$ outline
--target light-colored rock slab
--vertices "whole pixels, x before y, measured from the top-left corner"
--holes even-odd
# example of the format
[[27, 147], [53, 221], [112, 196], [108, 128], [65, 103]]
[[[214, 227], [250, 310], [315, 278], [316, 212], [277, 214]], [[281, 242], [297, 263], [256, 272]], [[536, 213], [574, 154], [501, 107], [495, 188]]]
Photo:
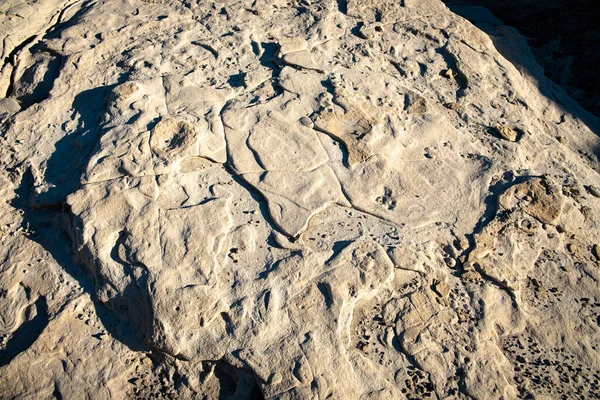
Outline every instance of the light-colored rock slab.
[[[599, 209], [598, 123], [537, 69], [512, 65], [495, 47], [498, 42], [448, 10], [440, 0], [194, 2], [150, 1], [71, 2], [10, 0], [0, 4], [0, 126], [0, 398], [363, 399], [467, 398], [486, 399], [598, 397], [600, 330], [598, 326]], [[524, 39], [507, 35], [530, 67]]]

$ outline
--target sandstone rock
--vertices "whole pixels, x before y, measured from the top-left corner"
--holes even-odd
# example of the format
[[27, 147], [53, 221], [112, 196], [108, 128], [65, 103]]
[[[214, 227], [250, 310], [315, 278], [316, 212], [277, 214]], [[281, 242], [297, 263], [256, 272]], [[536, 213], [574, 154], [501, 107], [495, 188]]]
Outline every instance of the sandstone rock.
[[[598, 353], [598, 200], [597, 121], [585, 114], [541, 74], [531, 77], [497, 52], [501, 37], [491, 38], [437, 1], [244, 1], [231, 3], [144, 1], [74, 2], [10, 0], [0, 5], [1, 94], [0, 222], [0, 398], [182, 398], [354, 399], [447, 398], [507, 399], [572, 396], [597, 397]], [[489, 127], [499, 127], [497, 140]]]
[[526, 213], [534, 217], [543, 223], [553, 224], [560, 217], [564, 200], [563, 196], [559, 191], [556, 186], [545, 180], [538, 178], [514, 185], [499, 197], [499, 204], [506, 209], [513, 209], [517, 207], [521, 209]]
[[498, 126], [500, 127], [496, 127], [496, 131], [499, 137], [506, 140], [513, 142], [517, 141], [517, 134], [515, 130], [507, 126]]

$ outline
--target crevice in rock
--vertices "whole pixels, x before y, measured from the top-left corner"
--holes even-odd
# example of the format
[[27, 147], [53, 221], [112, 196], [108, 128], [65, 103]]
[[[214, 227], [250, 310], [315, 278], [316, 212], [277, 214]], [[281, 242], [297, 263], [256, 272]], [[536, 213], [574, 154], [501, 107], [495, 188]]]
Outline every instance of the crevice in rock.
[[14, 86], [16, 78], [17, 70], [17, 57], [20, 51], [21, 51], [28, 45], [34, 41], [37, 37], [37, 35], [33, 35], [28, 38], [15, 47], [5, 59], [3, 65], [2, 70], [9, 64], [11, 64], [13, 68], [11, 72], [10, 81], [6, 92], [4, 97], [10, 97], [14, 90]]
[[[474, 235], [481, 232], [497, 215], [499, 208], [498, 200], [501, 194], [505, 192], [509, 187], [537, 177], [539, 176], [515, 176], [511, 171], [504, 173], [500, 179], [489, 187], [488, 191], [489, 193], [484, 200], [484, 204], [485, 208], [484, 212], [475, 226], [471, 234], [466, 235], [472, 244]], [[460, 255], [468, 256], [473, 247], [471, 246]]]
[[0, 367], [6, 365], [12, 361], [16, 356], [29, 348], [41, 334], [49, 322], [48, 309], [46, 298], [40, 295], [31, 307], [35, 307], [36, 315], [30, 320], [24, 322], [16, 331], [12, 333], [12, 338], [6, 344], [4, 349], [0, 350]]
[[275, 230], [285, 236], [289, 237], [286, 233], [281, 230], [278, 225], [274, 222], [269, 213], [268, 208], [267, 202], [263, 195], [251, 184], [246, 181], [243, 177], [243, 175], [237, 174], [227, 162], [223, 166], [231, 176], [233, 181], [242, 186], [259, 205], [259, 209], [266, 222]]
[[203, 364], [206, 368], [200, 375], [200, 381], [202, 382], [212, 376], [219, 381], [219, 390], [218, 399], [236, 399], [259, 400], [264, 400], [264, 396], [258, 383], [259, 378], [250, 370], [242, 368], [236, 367], [224, 360], [216, 361], [204, 361]]
[[[20, 104], [23, 111], [33, 105], [48, 99], [55, 82], [64, 66], [65, 58], [47, 49], [34, 46], [30, 49], [33, 58], [37, 59], [37, 61], [24, 70], [21, 75], [18, 83], [11, 79], [10, 95], [15, 97]], [[43, 72], [43, 77], [38, 81], [35, 76]], [[34, 87], [29, 86], [35, 83]], [[12, 70], [15, 72], [17, 68]]]
[[[13, 68], [11, 72], [10, 81], [6, 93], [4, 97], [9, 97], [14, 94], [15, 86], [20, 65], [18, 59], [19, 54], [26, 48], [37, 40], [45, 38], [62, 23], [62, 20], [66, 11], [71, 7], [82, 0], [79, 0], [65, 5], [61, 9], [51, 16], [48, 26], [41, 34], [36, 34], [29, 37], [15, 47], [4, 60], [2, 70], [7, 64], [11, 64]], [[76, 16], [81, 14], [93, 6], [90, 4], [87, 8], [83, 8], [76, 13]], [[47, 49], [46, 51], [50, 53], [57, 53]], [[55, 72], [59, 72], [61, 68], [57, 68]], [[56, 16], [56, 21], [52, 22], [55, 18]], [[57, 75], [53, 80], [56, 79]]]
[[[67, 273], [73, 277], [92, 298], [96, 300], [96, 289], [100, 283], [100, 277], [93, 273], [91, 269], [82, 267], [88, 263], [96, 263], [93, 258], [77, 249], [76, 232], [82, 229], [78, 224], [77, 219], [73, 217], [69, 207], [64, 201], [45, 206], [41, 204], [35, 204], [34, 185], [34, 179], [31, 169], [27, 169], [22, 176], [20, 186], [15, 190], [16, 195], [11, 205], [23, 212], [22, 226], [27, 226], [34, 232], [28, 237], [43, 247], [63, 269]], [[96, 313], [111, 336], [118, 340], [133, 350], [147, 350], [145, 333], [151, 332], [150, 328], [142, 327], [150, 322], [147, 317], [141, 316], [133, 323], [119, 314], [128, 310], [118, 308], [129, 301], [129, 297], [139, 297], [138, 289], [135, 284], [129, 286], [124, 296], [114, 298], [107, 304], [94, 300]], [[140, 302], [138, 309], [142, 306]]]
[[465, 97], [469, 86], [468, 78], [463, 74], [458, 65], [459, 62], [455, 55], [448, 51], [448, 41], [443, 46], [435, 49], [435, 52], [441, 56], [444, 60], [450, 70], [451, 70], [456, 74], [454, 79], [458, 85], [458, 89], [456, 94], [457, 101]]

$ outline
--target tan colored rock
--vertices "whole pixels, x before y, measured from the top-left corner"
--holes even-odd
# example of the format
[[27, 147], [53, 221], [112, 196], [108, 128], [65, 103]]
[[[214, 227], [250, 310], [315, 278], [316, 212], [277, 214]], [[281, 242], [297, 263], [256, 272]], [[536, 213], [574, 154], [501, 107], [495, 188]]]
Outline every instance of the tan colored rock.
[[501, 138], [509, 141], [514, 142], [516, 141], [518, 137], [516, 132], [513, 128], [503, 125], [495, 128], [497, 135]]
[[[399, 399], [463, 397], [477, 399], [555, 398], [574, 392], [591, 398], [600, 396], [594, 383], [599, 373], [598, 287], [599, 231], [597, 122], [534, 67], [525, 39], [495, 20], [485, 26], [494, 39], [451, 11], [440, 0], [295, 1], [188, 2], [142, 1], [77, 2], [8, 0], [0, 4], [0, 50], [4, 64], [0, 73], [0, 142], [0, 398], [134, 398]], [[520, 62], [514, 65], [495, 48], [513, 49]]]
[[444, 71], [443, 70], [442, 75], [448, 79], [452, 80], [456, 79], [457, 75], [452, 69], [448, 69]]
[[372, 153], [369, 148], [368, 144], [369, 138], [376, 134], [374, 130], [379, 121], [378, 120], [377, 110], [367, 104], [357, 104], [350, 100], [347, 93], [340, 89], [336, 91], [332, 102], [325, 102], [313, 118], [315, 128], [326, 133], [339, 140], [344, 144], [348, 153], [348, 163], [351, 165], [365, 161]]
[[499, 204], [506, 209], [514, 209], [516, 206], [537, 219], [542, 223], [555, 224], [561, 213], [564, 199], [558, 188], [546, 180], [538, 178], [535, 178], [511, 187], [499, 197]]

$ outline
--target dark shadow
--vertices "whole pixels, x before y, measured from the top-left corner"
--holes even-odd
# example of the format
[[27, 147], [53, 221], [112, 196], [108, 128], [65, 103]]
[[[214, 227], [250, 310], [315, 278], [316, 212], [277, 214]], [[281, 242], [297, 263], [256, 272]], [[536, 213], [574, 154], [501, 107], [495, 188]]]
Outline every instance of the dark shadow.
[[229, 165], [228, 163], [222, 164], [226, 170], [231, 176], [232, 180], [238, 184], [245, 189], [249, 193], [251, 197], [258, 205], [261, 213], [265, 220], [270, 226], [274, 230], [289, 238], [289, 237], [286, 233], [282, 231], [280, 227], [274, 222], [268, 209], [268, 205], [267, 201], [263, 196], [258, 189], [244, 179], [243, 176], [238, 175]]
[[[75, 131], [68, 134], [56, 142], [54, 151], [48, 161], [44, 179], [50, 186], [49, 190], [31, 199], [33, 208], [56, 207], [63, 203], [68, 195], [73, 193], [81, 187], [81, 177], [100, 138], [106, 132], [101, 124], [112, 89], [118, 84], [113, 85], [104, 86], [84, 91], [76, 95], [72, 104], [73, 112], [72, 118], [78, 118], [79, 125]], [[119, 78], [119, 83], [123, 82], [128, 78], [126, 73]]]
[[[325, 134], [330, 137], [333, 142], [337, 145], [340, 150], [342, 154], [342, 162], [345, 167], [350, 168], [349, 161], [348, 162], [349, 152], [346, 143], [339, 138], [331, 134], [330, 132], [314, 127], [314, 129]], [[335, 88], [333, 84], [330, 79], [327, 79], [320, 81], [322, 86], [327, 92], [333, 96], [333, 102], [342, 108], [345, 109], [344, 105], [336, 102]]]
[[[483, 4], [496, 8], [506, 8], [505, 18], [510, 15], [510, 10], [514, 10], [515, 4], [525, 6], [526, 2], [518, 0], [507, 2], [512, 4], [513, 8], [509, 8], [507, 3], [503, 7], [500, 2], [496, 2], [485, 0], [444, 0], [447, 7], [456, 14], [466, 19], [487, 34], [500, 54], [514, 65], [521, 72], [534, 78], [541, 93], [546, 97], [557, 103], [563, 111], [583, 121], [591, 131], [600, 136], [600, 122], [598, 118], [586, 109], [567, 93], [568, 89], [573, 94], [572, 88], [560, 86], [545, 75], [544, 69], [534, 55], [529, 46], [525, 37], [506, 36], [506, 24], [487, 9], [478, 5]], [[545, 32], [540, 33], [540, 37], [547, 41], [559, 37], [559, 33], [548, 26]], [[515, 26], [522, 32], [532, 28], [527, 23], [537, 23], [530, 19], [525, 19]], [[573, 8], [566, 1], [563, 8]], [[600, 149], [595, 149], [596, 156], [600, 156]], [[588, 19], [594, 19], [590, 15]], [[600, 53], [600, 51], [592, 51], [596, 53]], [[593, 95], [598, 96], [599, 92]]]
[[502, 193], [508, 190], [509, 187], [522, 183], [534, 178], [542, 178], [539, 176], [516, 176], [511, 172], [509, 171], [504, 173], [501, 179], [489, 187], [488, 191], [489, 193], [484, 200], [485, 209], [482, 215], [476, 224], [473, 233], [466, 235], [471, 246], [463, 254], [467, 254], [471, 251], [474, 242], [473, 237], [475, 234], [479, 233], [497, 216], [502, 219], [502, 215], [498, 215], [499, 206], [498, 199]]
[[543, 66], [547, 77], [561, 85], [589, 111], [600, 117], [600, 78], [596, 67], [600, 62], [600, 26], [597, 19], [600, 14], [600, 3], [596, 0], [447, 0], [454, 12], [468, 19], [480, 23], [486, 20], [493, 24], [498, 23], [483, 14], [493, 14], [492, 19], [496, 16], [507, 24], [517, 29], [527, 40], [539, 64]]
[[[77, 121], [78, 126], [55, 143], [55, 148], [47, 162], [44, 174], [44, 180], [49, 188], [45, 193], [36, 193], [34, 176], [30, 169], [25, 171], [10, 205], [23, 212], [23, 226], [28, 226], [32, 233], [29, 238], [42, 246], [64, 270], [78, 282], [84, 291], [91, 295], [97, 315], [110, 335], [135, 351], [150, 351], [147, 341], [151, 334], [152, 316], [145, 273], [140, 279], [135, 279], [120, 293], [105, 303], [98, 301], [96, 295], [99, 285], [103, 283], [100, 276], [85, 265], [93, 262], [85, 252], [76, 249], [76, 231], [74, 227], [82, 224], [72, 214], [66, 202], [67, 197], [82, 187], [81, 177], [100, 139], [107, 129], [102, 125], [112, 91], [117, 85], [127, 80], [129, 73], [123, 73], [115, 84], [93, 88], [77, 94], [72, 103], [72, 120]], [[9, 363], [16, 355], [30, 347], [47, 325], [48, 313], [46, 299], [42, 296], [36, 301], [37, 315], [19, 328], [6, 348], [0, 352], [0, 366]], [[32, 51], [41, 51], [51, 55], [43, 81], [27, 97], [19, 99], [27, 105], [42, 100], [47, 97], [61, 68], [63, 56], [45, 47], [43, 42], [33, 47]], [[43, 39], [59, 38], [63, 30], [77, 23], [96, 2], [86, 1], [74, 15], [66, 21], [50, 26], [46, 31]], [[23, 42], [9, 57], [13, 57], [36, 37], [32, 37]], [[141, 266], [127, 264], [126, 275], [133, 277], [133, 269]], [[62, 21], [66, 8], [60, 12], [57, 20]], [[31, 74], [36, 71], [26, 71], [24, 75]], [[70, 130], [63, 126], [64, 132]], [[103, 336], [96, 336], [99, 341]]]
[[[447, 51], [446, 47], [447, 45], [435, 49], [435, 52], [443, 58], [447, 66], [457, 74], [454, 80], [459, 86], [456, 96], [457, 100], [465, 97], [465, 93], [468, 87], [468, 83], [466, 78], [460, 71], [458, 67], [456, 58], [451, 53]], [[424, 71], [421, 71], [421, 75], [424, 75]]]
[[[61, 33], [66, 29], [77, 24], [84, 15], [95, 5], [95, 1], [91, 0], [84, 2], [74, 15], [69, 19], [65, 21], [52, 25], [47, 29], [43, 38], [46, 39], [55, 39], [60, 38]], [[62, 21], [64, 13], [68, 8], [64, 8], [61, 12], [56, 21]]]
[[333, 297], [331, 293], [331, 288], [329, 284], [325, 282], [321, 282], [317, 284], [317, 288], [321, 293], [323, 297], [325, 304], [326, 308], [328, 309], [332, 306], [333, 302]]
[[227, 82], [231, 87], [243, 87], [244, 85], [244, 79], [246, 75], [246, 73], [239, 73], [230, 76]]
[[362, 34], [361, 30], [364, 25], [364, 22], [360, 21], [355, 26], [351, 28], [350, 32], [355, 36], [361, 39], [367, 39], [363, 33]]
[[341, 241], [339, 241], [335, 242], [332, 246], [332, 255], [327, 259], [325, 263], [326, 265], [330, 263], [332, 261], [347, 247], [353, 243], [353, 241], [345, 240]]
[[[74, 233], [72, 228], [77, 222], [70, 213], [67, 205], [63, 204], [45, 207], [32, 207], [34, 178], [29, 169], [24, 175], [20, 185], [16, 191], [17, 195], [11, 205], [16, 208], [23, 211], [23, 225], [28, 225], [33, 232], [29, 238], [41, 245], [68, 274], [78, 281], [83, 290], [91, 295], [92, 299], [96, 298], [95, 293], [100, 280], [87, 268], [83, 266], [82, 258], [86, 256], [76, 251], [74, 240]], [[122, 294], [111, 299], [107, 304], [94, 300], [96, 313], [106, 330], [116, 339], [120, 341], [134, 351], [149, 351], [146, 340], [151, 331], [150, 307], [147, 292], [139, 287], [145, 287], [143, 280], [139, 286], [133, 283], [128, 285]]]
[[63, 398], [62, 393], [61, 393], [57, 382], [55, 382], [54, 385], [54, 389], [52, 395], [57, 400], [63, 400]]
[[[10, 89], [11, 94], [15, 93], [20, 104], [23, 111], [24, 110], [35, 104], [43, 101], [49, 98], [50, 94], [55, 82], [59, 75], [64, 63], [64, 57], [44, 49], [39, 49], [39, 46], [35, 46], [30, 50], [32, 54], [41, 54], [43, 58], [34, 63], [23, 72], [18, 83], [13, 83], [14, 86]], [[23, 83], [26, 87], [36, 81], [36, 76], [41, 68], [45, 69], [42, 79], [32, 88], [21, 94], [19, 92], [19, 88]]]
[[207, 44], [196, 41], [193, 41], [190, 43], [198, 46], [201, 47], [207, 51], [211, 53], [215, 60], [217, 59], [219, 55], [216, 49], [215, 49], [211, 46]]
[[325, 88], [326, 92], [332, 94], [330, 95], [335, 96], [335, 88], [333, 84], [330, 80], [331, 79], [327, 79], [320, 81], [321, 85]]
[[262, 53], [259, 59], [260, 64], [266, 67], [271, 69], [274, 77], [278, 76], [282, 68], [281, 61], [278, 56], [279, 48], [278, 44], [274, 42], [263, 42], [259, 44], [262, 49]]
[[[80, 8], [73, 17], [66, 21], [49, 26], [44, 33], [43, 39], [48, 39], [59, 38], [62, 30], [73, 25], [94, 5], [94, 1], [86, 1]], [[14, 48], [3, 61], [3, 68], [9, 64], [16, 65], [18, 54], [28, 45], [38, 38], [37, 34], [27, 38], [16, 46]], [[5, 97], [11, 96], [15, 90], [15, 77], [16, 67], [12, 75], [6, 92]], [[37, 97], [26, 98], [21, 101], [25, 109], [38, 101], [33, 100]], [[70, 7], [65, 7], [60, 12], [56, 21], [62, 21], [65, 11]], [[43, 82], [55, 81], [51, 77], [52, 71], [48, 77], [44, 76]], [[41, 93], [37, 93], [38, 96], [46, 90], [46, 83], [39, 89]], [[54, 71], [54, 66], [48, 69]], [[63, 66], [59, 65], [58, 70]], [[48, 51], [52, 53], [49, 49], [44, 49]], [[28, 73], [27, 69], [24, 74]], [[58, 53], [54, 55], [60, 56]]]
[[[29, 37], [22, 42], [13, 49], [10, 53], [3, 61], [3, 69], [10, 64], [14, 66], [17, 62], [16, 59], [20, 51], [22, 51], [24, 47], [33, 42], [37, 38], [37, 34]], [[13, 94], [14, 90], [14, 78], [16, 70], [15, 68], [11, 74], [11, 78], [6, 91], [5, 97], [9, 97]]]
[[314, 126], [313, 129], [322, 133], [326, 134], [339, 148], [342, 155], [342, 160], [341, 158], [342, 163], [346, 168], [350, 168], [349, 158], [349, 154], [348, 145], [338, 137], [331, 134], [332, 133]]
[[200, 376], [200, 381], [206, 379], [208, 374], [213, 371], [214, 375], [220, 384], [219, 400], [264, 400], [264, 396], [261, 391], [257, 381], [257, 378], [252, 371], [245, 369], [235, 367], [225, 361], [222, 360], [214, 362], [208, 362], [206, 367]]
[[[467, 260], [470, 254], [474, 249], [476, 245], [474, 236], [482, 231], [492, 220], [496, 218], [501, 222], [505, 222], [509, 217], [508, 212], [504, 210], [501, 211], [498, 199], [500, 195], [508, 190], [509, 187], [519, 184], [534, 178], [543, 178], [540, 176], [516, 176], [509, 171], [504, 173], [501, 179], [497, 182], [491, 185], [488, 190], [489, 192], [484, 201], [485, 210], [476, 225], [472, 233], [465, 235], [468, 240], [469, 244], [468, 248], [463, 251], [457, 259]], [[501, 281], [487, 273], [478, 262], [473, 262], [471, 266], [488, 282], [508, 294], [511, 299], [513, 305], [517, 311], [520, 307], [513, 289], [507, 285], [505, 281]], [[453, 275], [459, 277], [464, 273], [463, 264], [459, 262], [456, 270]]]
[[[117, 84], [99, 87], [82, 92], [75, 97], [72, 104], [73, 112], [72, 118], [79, 123], [75, 130], [62, 138], [55, 144], [55, 150], [48, 160], [44, 178], [50, 189], [40, 195], [35, 192], [35, 180], [31, 169], [24, 173], [11, 206], [23, 211], [23, 225], [28, 226], [34, 232], [29, 238], [40, 244], [68, 274], [78, 281], [84, 291], [90, 294], [94, 302], [97, 315], [110, 335], [135, 351], [151, 351], [149, 339], [152, 335], [152, 308], [147, 281], [148, 272], [145, 266], [137, 264], [128, 258], [123, 260], [116, 246], [125, 246], [127, 232], [123, 232], [111, 254], [113, 261], [122, 265], [125, 275], [131, 278], [131, 283], [105, 303], [98, 301], [96, 295], [98, 288], [105, 283], [92, 266], [95, 261], [85, 248], [81, 250], [76, 248], [78, 232], [82, 231], [81, 221], [72, 214], [66, 201], [67, 197], [82, 187], [81, 177], [100, 139], [107, 129], [103, 123], [113, 88], [127, 79], [127, 74], [122, 74]], [[232, 179], [248, 190], [252, 198], [256, 200], [263, 215], [269, 216], [267, 204], [257, 190], [230, 171]], [[141, 278], [132, 269], [142, 268]]]
[[271, 273], [275, 271], [279, 268], [279, 264], [283, 261], [282, 260], [278, 260], [272, 264], [267, 264], [265, 269], [258, 274], [258, 279], [266, 280]]
[[[292, 250], [286, 258], [278, 260], [272, 263], [265, 264], [265, 269], [258, 274], [257, 279], [261, 279], [266, 280], [271, 273], [276, 271], [281, 263], [290, 259], [294, 257], [302, 256], [302, 251], [298, 250]], [[273, 247], [282, 248], [278, 244], [274, 243]]]
[[[29, 238], [40, 244], [68, 274], [78, 281], [82, 288], [94, 298], [102, 278], [83, 265], [93, 263], [88, 254], [76, 249], [76, 227], [82, 223], [72, 215], [66, 201], [67, 196], [81, 188], [81, 177], [99, 140], [106, 130], [102, 124], [102, 119], [107, 109], [108, 101], [115, 84], [87, 90], [75, 96], [72, 106], [73, 110], [73, 119], [77, 118], [79, 125], [75, 130], [58, 141], [55, 145], [55, 149], [48, 161], [44, 179], [52, 189], [36, 195], [33, 173], [28, 169], [23, 175], [20, 185], [15, 191], [16, 195], [11, 205], [16, 208], [23, 211], [23, 226], [29, 226], [34, 233]], [[150, 297], [147, 292], [146, 274], [140, 279], [133, 279], [132, 268], [140, 266], [118, 259], [124, 267], [125, 273], [132, 278], [131, 282], [124, 291], [105, 303], [94, 300], [97, 315], [109, 333], [134, 351], [148, 351], [147, 339], [151, 332], [152, 323]], [[119, 82], [126, 80], [127, 74], [120, 76]], [[116, 246], [123, 244], [117, 241]]]
[[48, 309], [46, 299], [44, 296], [40, 296], [33, 305], [36, 310], [36, 315], [30, 320], [23, 323], [13, 334], [11, 339], [9, 340], [4, 349], [0, 350], [0, 367], [6, 365], [19, 354], [30, 347], [40, 335], [47, 325], [48, 323]]
[[[260, 43], [252, 42], [252, 50], [255, 55], [259, 56], [259, 61], [261, 65], [271, 70], [271, 78], [269, 81], [275, 94], [265, 101], [268, 101], [272, 98], [276, 97], [283, 93], [283, 89], [279, 85], [276, 78], [278, 77], [283, 67], [283, 63], [279, 56], [279, 45], [275, 42], [264, 42]], [[251, 104], [259, 100], [257, 97]]]

